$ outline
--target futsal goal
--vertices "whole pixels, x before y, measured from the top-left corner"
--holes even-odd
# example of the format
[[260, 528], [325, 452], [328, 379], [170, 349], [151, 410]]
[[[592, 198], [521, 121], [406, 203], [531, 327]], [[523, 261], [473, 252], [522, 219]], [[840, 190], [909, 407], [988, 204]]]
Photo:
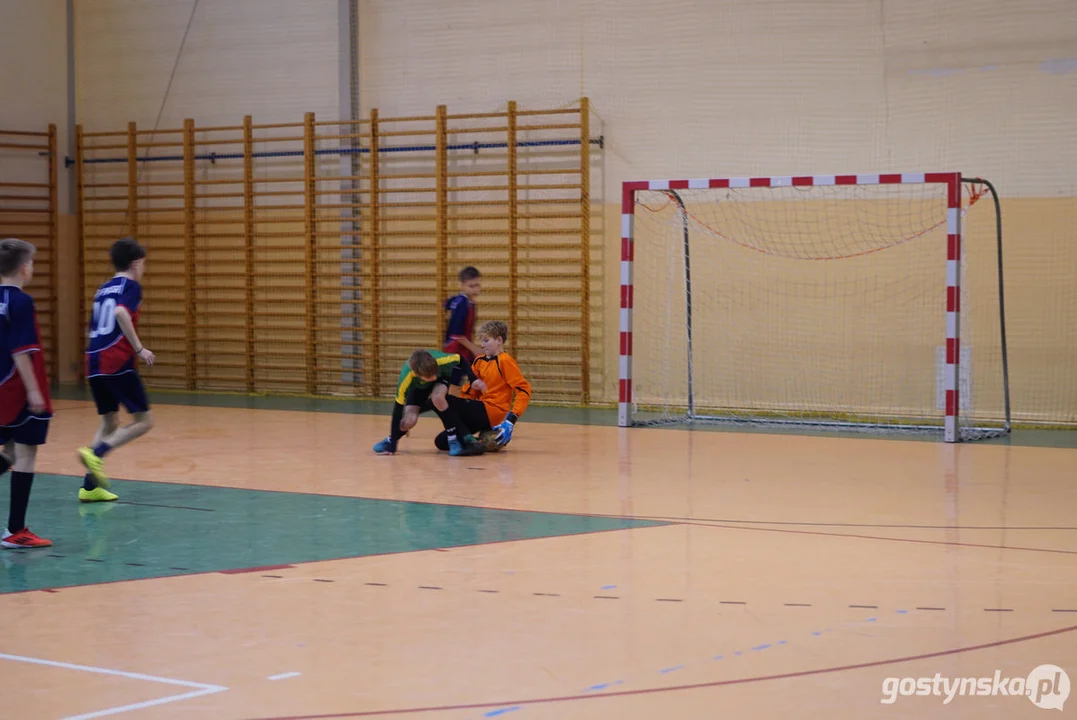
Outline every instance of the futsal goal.
[[[691, 423], [732, 423], [878, 432], [938, 433], [947, 443], [995, 437], [1011, 431], [1003, 297], [1001, 225], [997, 195], [989, 182], [952, 173], [763, 177], [628, 182], [623, 185], [620, 308], [619, 426]], [[989, 190], [994, 202], [977, 203]]]

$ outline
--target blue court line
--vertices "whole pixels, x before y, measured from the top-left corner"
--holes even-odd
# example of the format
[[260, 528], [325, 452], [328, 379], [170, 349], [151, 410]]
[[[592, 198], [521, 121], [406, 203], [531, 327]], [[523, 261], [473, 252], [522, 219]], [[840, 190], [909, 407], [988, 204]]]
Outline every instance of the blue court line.
[[[623, 679], [612, 682], [601, 683], [589, 686], [583, 692], [598, 692], [614, 686], [625, 684]], [[782, 639], [774, 643], [765, 643], [751, 647], [749, 652], [760, 652], [778, 646], [783, 646], [788, 644], [787, 640]], [[507, 708], [502, 708], [485, 713], [484, 717], [492, 717], [504, 713], [520, 709], [520, 705]], [[686, 668], [686, 665], [678, 665], [657, 670], [661, 675]], [[819, 637], [826, 633], [835, 632], [832, 627], [822, 631], [813, 631], [810, 636]], [[870, 617], [859, 621], [844, 624], [844, 626], [854, 625], [860, 622], [876, 622], [878, 617]], [[723, 660], [727, 655], [715, 655], [710, 660]], [[907, 615], [908, 611], [903, 609], [895, 610], [895, 614]], [[742, 656], [745, 652], [739, 650], [731, 653], [735, 656]]]

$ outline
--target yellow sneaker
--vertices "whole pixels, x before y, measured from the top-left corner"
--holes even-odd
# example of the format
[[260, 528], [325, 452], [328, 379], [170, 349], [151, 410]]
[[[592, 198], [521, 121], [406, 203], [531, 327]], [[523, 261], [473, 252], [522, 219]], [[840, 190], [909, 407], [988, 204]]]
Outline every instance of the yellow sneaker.
[[88, 447], [80, 447], [78, 451], [79, 458], [89, 473], [93, 475], [99, 487], [107, 489], [111, 485], [110, 480], [104, 472], [102, 459], [94, 454], [92, 448]]
[[118, 496], [99, 486], [89, 491], [84, 488], [79, 488], [79, 500], [84, 503], [109, 502], [117, 500]]

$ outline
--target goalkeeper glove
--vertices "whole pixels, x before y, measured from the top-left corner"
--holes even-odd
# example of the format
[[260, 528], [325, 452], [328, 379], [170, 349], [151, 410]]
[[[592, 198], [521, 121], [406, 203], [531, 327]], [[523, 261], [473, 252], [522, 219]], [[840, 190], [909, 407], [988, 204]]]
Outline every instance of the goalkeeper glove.
[[503, 447], [511, 441], [514, 427], [514, 423], [518, 420], [518, 416], [510, 412], [502, 423], [494, 428], [497, 432], [496, 441], [499, 447]]

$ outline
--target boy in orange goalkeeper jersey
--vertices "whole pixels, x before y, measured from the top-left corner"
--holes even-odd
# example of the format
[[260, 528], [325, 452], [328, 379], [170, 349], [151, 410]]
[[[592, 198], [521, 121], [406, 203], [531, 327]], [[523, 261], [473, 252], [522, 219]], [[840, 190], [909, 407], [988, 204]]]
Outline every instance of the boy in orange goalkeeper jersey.
[[[467, 432], [476, 434], [492, 430], [497, 432], [496, 439], [498, 447], [503, 447], [511, 441], [515, 424], [528, 406], [531, 394], [531, 385], [523, 375], [517, 363], [503, 348], [508, 332], [507, 324], [497, 321], [483, 323], [476, 333], [484, 354], [475, 358], [472, 364], [472, 370], [477, 380], [464, 386], [460, 397], [451, 396], [447, 397], [465, 426]], [[442, 431], [434, 441], [439, 450], [449, 450], [449, 431]]]

